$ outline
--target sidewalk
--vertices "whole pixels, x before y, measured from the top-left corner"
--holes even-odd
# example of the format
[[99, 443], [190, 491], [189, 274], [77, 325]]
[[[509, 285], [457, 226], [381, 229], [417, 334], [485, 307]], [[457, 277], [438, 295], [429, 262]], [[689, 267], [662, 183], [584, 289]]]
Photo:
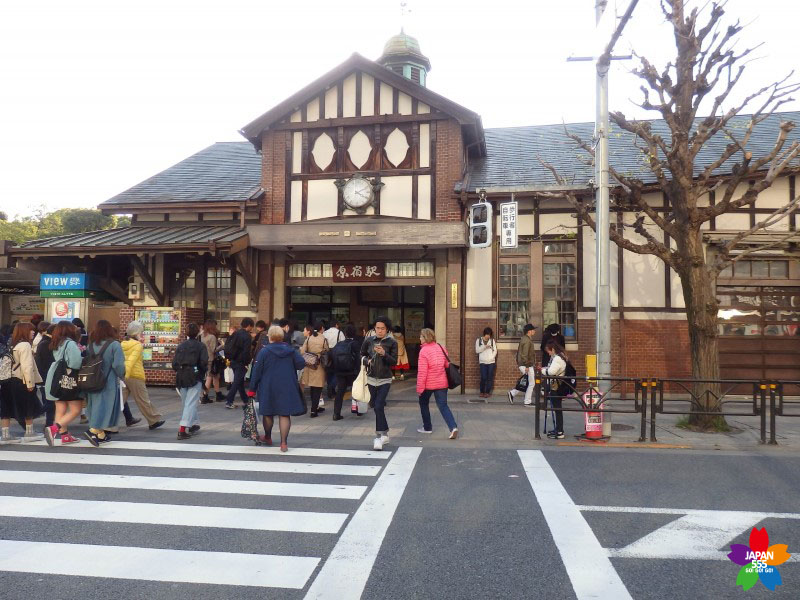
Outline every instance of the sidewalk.
[[[590, 447], [596, 443], [578, 441], [575, 436], [584, 432], [582, 413], [565, 413], [565, 429], [568, 436], [563, 440], [551, 440], [543, 436], [539, 442], [534, 437], [534, 409], [518, 404], [510, 405], [505, 394], [491, 396], [488, 403], [475, 394], [461, 395], [450, 392], [449, 402], [459, 426], [459, 438], [456, 442], [447, 439], [448, 432], [433, 402], [431, 408], [434, 430], [433, 435], [419, 434], [416, 430], [421, 424], [413, 380], [393, 383], [387, 408], [392, 446], [452, 447], [455, 443], [460, 447], [473, 449], [502, 448], [512, 449], [569, 446]], [[793, 452], [800, 450], [800, 419], [777, 417], [777, 446], [759, 444], [760, 419], [756, 417], [728, 417], [727, 422], [735, 430], [730, 433], [707, 434], [688, 431], [676, 427], [677, 415], [658, 415], [656, 434], [658, 443], [638, 442], [641, 419], [639, 414], [615, 414], [611, 441], [597, 446], [628, 448], [722, 450], [730, 451]], [[343, 410], [344, 420], [332, 422], [332, 403], [326, 402], [326, 411], [313, 420], [306, 415], [292, 418], [291, 439], [304, 444], [329, 444], [357, 447], [370, 445], [374, 434], [374, 417], [371, 412], [362, 418], [352, 415], [347, 404]], [[149, 431], [144, 421], [132, 428], [120, 427], [120, 438], [167, 442], [175, 441], [181, 409], [180, 399], [173, 388], [149, 387], [151, 399], [167, 421], [161, 429]], [[223, 402], [200, 406], [201, 435], [197, 436], [199, 443], [233, 443], [244, 442], [240, 437], [242, 414], [238, 398], [235, 410], [226, 409]], [[75, 425], [75, 433], [82, 433], [84, 426]], [[134, 415], [139, 416], [136, 406], [131, 405]], [[544, 412], [539, 425], [544, 428]], [[277, 423], [272, 437], [277, 439]]]

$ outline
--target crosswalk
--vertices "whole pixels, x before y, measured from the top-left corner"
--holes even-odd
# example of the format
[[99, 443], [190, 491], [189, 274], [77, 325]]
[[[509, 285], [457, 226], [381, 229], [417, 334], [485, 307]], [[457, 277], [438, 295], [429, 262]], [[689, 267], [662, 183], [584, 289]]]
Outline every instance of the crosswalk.
[[[385, 535], [422, 449], [404, 448], [381, 452], [339, 449], [293, 448], [287, 455], [269, 447], [119, 441], [98, 450], [81, 446], [54, 450], [33, 444], [0, 452], [0, 572], [55, 576], [133, 579], [152, 583], [243, 586], [281, 591], [277, 597], [346, 600], [360, 598]], [[136, 527], [165, 532], [157, 538], [114, 536], [115, 527]], [[42, 531], [76, 530], [87, 531], [85, 543], [38, 533]], [[17, 523], [39, 523], [28, 535], [11, 534]], [[210, 541], [199, 549], [197, 539]]]

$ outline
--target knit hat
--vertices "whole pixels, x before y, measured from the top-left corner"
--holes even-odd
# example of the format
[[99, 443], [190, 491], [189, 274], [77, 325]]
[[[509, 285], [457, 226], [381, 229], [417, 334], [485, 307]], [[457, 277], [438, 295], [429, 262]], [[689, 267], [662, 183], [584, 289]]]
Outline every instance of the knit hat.
[[133, 337], [143, 332], [144, 328], [141, 322], [137, 321], [133, 321], [128, 324], [126, 332], [129, 337]]

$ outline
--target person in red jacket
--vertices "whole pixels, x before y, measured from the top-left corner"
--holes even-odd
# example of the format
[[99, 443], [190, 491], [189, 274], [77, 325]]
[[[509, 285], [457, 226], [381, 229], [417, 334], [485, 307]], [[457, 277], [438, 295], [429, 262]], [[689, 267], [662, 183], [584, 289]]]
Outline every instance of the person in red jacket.
[[426, 328], [421, 330], [420, 335], [421, 346], [418, 358], [418, 369], [416, 390], [419, 396], [419, 403], [423, 424], [422, 428], [416, 429], [420, 433], [432, 434], [432, 426], [429, 405], [430, 396], [433, 395], [440, 412], [450, 431], [449, 439], [456, 439], [458, 435], [458, 428], [454, 417], [447, 403], [448, 382], [445, 370], [449, 364], [446, 351], [437, 341], [433, 329]]

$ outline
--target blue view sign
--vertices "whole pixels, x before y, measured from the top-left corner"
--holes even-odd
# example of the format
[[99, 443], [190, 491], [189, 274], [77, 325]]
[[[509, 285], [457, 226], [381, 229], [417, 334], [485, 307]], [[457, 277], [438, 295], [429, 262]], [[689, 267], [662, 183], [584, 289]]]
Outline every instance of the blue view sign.
[[86, 273], [69, 273], [67, 274], [42, 274], [40, 277], [40, 290], [83, 290], [87, 289]]

